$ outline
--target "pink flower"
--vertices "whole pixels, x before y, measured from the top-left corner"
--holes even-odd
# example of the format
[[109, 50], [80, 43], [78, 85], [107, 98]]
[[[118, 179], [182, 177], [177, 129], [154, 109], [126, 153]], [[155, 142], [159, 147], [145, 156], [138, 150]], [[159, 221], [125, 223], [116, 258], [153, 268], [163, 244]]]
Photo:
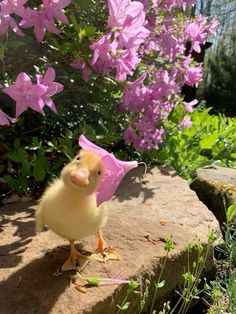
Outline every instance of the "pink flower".
[[121, 81], [125, 81], [128, 74], [132, 75], [137, 66], [140, 62], [141, 60], [138, 56], [135, 48], [127, 50], [119, 51], [117, 52], [117, 56], [113, 61], [113, 66], [116, 70], [116, 72], [115, 79]]
[[151, 32], [146, 28], [144, 27], [145, 23], [145, 13], [143, 7], [142, 8], [142, 9], [137, 16], [136, 16], [132, 18], [131, 17], [126, 19], [121, 27], [119, 34], [120, 34], [120, 40], [122, 46], [123, 44], [126, 48], [130, 49], [138, 46], [142, 44], [149, 34]]
[[138, 163], [135, 161], [130, 161], [128, 162], [119, 160], [111, 153], [110, 153], [89, 141], [83, 134], [79, 138], [79, 145], [85, 150], [96, 152], [100, 156], [106, 167], [106, 171], [102, 179], [99, 187], [97, 191], [97, 206], [106, 201], [110, 200], [115, 192], [121, 181], [126, 174], [128, 172], [132, 169], [137, 167]]
[[28, 0], [2, 0], [0, 6], [0, 10], [3, 15], [9, 15], [14, 13], [20, 16], [22, 16], [23, 15], [25, 10], [24, 5]]
[[47, 92], [41, 96], [44, 103], [45, 104], [53, 111], [55, 112], [57, 111], [54, 103], [51, 97], [59, 93], [63, 90], [63, 85], [54, 81], [55, 77], [55, 70], [51, 67], [49, 67], [46, 72], [44, 76], [44, 77], [41, 75], [36, 75], [37, 83], [38, 85], [42, 85], [47, 87]]
[[208, 31], [210, 35], [216, 36], [216, 28], [219, 24], [218, 20], [215, 18], [213, 18], [213, 19], [208, 26]]
[[120, 108], [128, 111], [137, 112], [142, 111], [148, 103], [148, 98], [150, 98], [150, 93], [148, 88], [143, 84], [147, 74], [144, 72], [138, 79], [132, 82], [128, 82], [121, 99]]
[[26, 8], [24, 16], [20, 24], [21, 27], [26, 28], [34, 27], [34, 31], [36, 39], [38, 42], [42, 42], [46, 33], [48, 29], [51, 33], [58, 34], [60, 33], [60, 30], [56, 28], [54, 24], [54, 20], [50, 13], [51, 12], [46, 9], [42, 9], [39, 11], [33, 10], [29, 8]]
[[14, 122], [15, 119], [14, 119], [10, 117], [6, 114], [0, 109], [0, 125], [9, 125], [10, 121], [13, 122]]
[[34, 110], [44, 115], [44, 110], [43, 112], [44, 105], [47, 105], [52, 111], [56, 112], [56, 108], [51, 98], [54, 95], [62, 91], [63, 89], [63, 85], [54, 81], [55, 75], [55, 70], [49, 66], [44, 76], [40, 75], [36, 75], [37, 84], [33, 84], [30, 78], [26, 73], [22, 72], [17, 76], [16, 82], [11, 85], [7, 87], [3, 88], [3, 92], [9, 95], [12, 99], [16, 101], [16, 119], [29, 107]]
[[197, 87], [198, 83], [202, 80], [202, 66], [201, 64], [197, 66], [191, 66], [192, 59], [191, 56], [187, 56], [183, 62], [184, 72], [184, 81], [187, 85], [192, 86], [196, 85]]
[[14, 13], [21, 16], [25, 10], [24, 5], [27, 1], [28, 0], [4, 0], [0, 2], [0, 36], [2, 36], [7, 32], [9, 27], [18, 35], [20, 36], [24, 36], [24, 34], [20, 29], [17, 23], [11, 15], [12, 14]]
[[118, 45], [118, 43], [115, 38], [112, 42], [110, 42], [111, 36], [113, 34], [109, 33], [103, 36], [89, 47], [94, 51], [93, 58], [92, 57], [91, 64], [93, 65], [96, 63], [99, 58], [103, 61], [108, 64], [107, 67], [110, 67], [112, 63], [112, 60], [111, 55], [115, 55]]
[[76, 61], [78, 60], [75, 60], [71, 62], [70, 65], [73, 69], [78, 70], [82, 70], [83, 74], [83, 78], [86, 82], [88, 80], [90, 75], [92, 72], [92, 70], [87, 66], [86, 62], [85, 62], [82, 60]]
[[123, 26], [125, 22], [132, 20], [138, 16], [143, 10], [143, 6], [140, 2], [127, 0], [108, 0], [109, 16], [109, 17], [108, 27], [112, 28], [115, 27], [121, 27]]
[[36, 38], [38, 42], [42, 42], [47, 30], [55, 34], [59, 34], [60, 30], [56, 27], [54, 23], [54, 19], [60, 20], [62, 22], [66, 24], [70, 24], [67, 18], [61, 11], [62, 9], [70, 4], [70, 0], [43, 0], [43, 8], [38, 11], [30, 9], [31, 8], [26, 8], [22, 21], [20, 22], [20, 26], [24, 28], [34, 27], [34, 31]]
[[31, 80], [27, 74], [23, 72], [19, 74], [18, 75], [16, 81], [14, 84], [10, 86], [3, 89], [3, 91], [16, 101], [16, 118], [17, 118], [29, 107], [38, 112], [42, 114], [44, 114], [43, 109], [44, 103], [42, 97], [47, 91], [47, 87], [46, 86], [37, 84], [37, 85], [33, 84]]
[[199, 53], [201, 52], [201, 44], [204, 44], [206, 40], [207, 36], [207, 25], [206, 18], [204, 18], [200, 16], [194, 21], [187, 26], [186, 31], [187, 40], [190, 40], [192, 44], [190, 51], [190, 52], [193, 50]]
[[185, 116], [182, 121], [180, 125], [180, 128], [185, 128], [186, 127], [191, 128], [192, 127], [192, 123], [189, 117], [187, 116]]
[[198, 100], [196, 99], [192, 100], [194, 101], [188, 102], [184, 102], [184, 108], [186, 112], [193, 112], [193, 106], [197, 104], [198, 102]]
[[70, 5], [71, 1], [72, 0], [43, 0], [43, 2], [45, 9], [54, 19], [58, 20], [67, 25], [69, 24], [69, 21], [65, 14], [61, 11], [61, 10]]

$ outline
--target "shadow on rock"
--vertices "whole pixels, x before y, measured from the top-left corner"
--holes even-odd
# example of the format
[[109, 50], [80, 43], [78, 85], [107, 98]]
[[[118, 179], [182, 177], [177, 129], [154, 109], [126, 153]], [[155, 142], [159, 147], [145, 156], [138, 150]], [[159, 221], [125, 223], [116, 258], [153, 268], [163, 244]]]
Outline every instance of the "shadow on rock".
[[[147, 186], [149, 180], [145, 178], [145, 169], [143, 166], [139, 166], [139, 167], [132, 170], [125, 176], [125, 184], [121, 184], [117, 190], [115, 194], [115, 199], [118, 199], [118, 201], [123, 202], [127, 200], [130, 200], [134, 198], [138, 198], [141, 194], [143, 198], [143, 203], [145, 203], [147, 199], [152, 198], [155, 194], [154, 190], [159, 189], [157, 186], [155, 189]], [[146, 175], [153, 175], [152, 170], [153, 169], [149, 168], [148, 167]]]
[[0, 283], [0, 300], [1, 308], [0, 312], [6, 314], [28, 314], [41, 313], [45, 314], [49, 313], [52, 308], [59, 297], [69, 285], [70, 283], [69, 273], [62, 274], [58, 271], [65, 260], [68, 256], [68, 251], [58, 247], [53, 250], [49, 251], [46, 255], [41, 258], [34, 260], [22, 268], [11, 275], [8, 279], [4, 280]]
[[[31, 241], [35, 233], [34, 228], [34, 210], [26, 207], [26, 203], [16, 203], [11, 205], [0, 207], [0, 226], [1, 232], [4, 232], [4, 238], [8, 240], [7, 244], [1, 243], [0, 248], [0, 268], [9, 268], [17, 266], [21, 261], [22, 257], [18, 255], [25, 251], [26, 247]], [[17, 237], [17, 240], [14, 239]]]

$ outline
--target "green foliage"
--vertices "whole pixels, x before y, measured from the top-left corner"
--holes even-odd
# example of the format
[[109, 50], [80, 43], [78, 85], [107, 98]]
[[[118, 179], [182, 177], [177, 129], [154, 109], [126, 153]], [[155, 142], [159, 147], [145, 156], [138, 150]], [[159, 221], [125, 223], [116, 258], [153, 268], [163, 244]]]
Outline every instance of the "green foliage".
[[[212, 248], [213, 243], [216, 239], [216, 232], [210, 229], [208, 233], [208, 243], [204, 248], [197, 237], [193, 241], [186, 244], [187, 259], [183, 269], [183, 275], [182, 273], [183, 282], [179, 290], [175, 291], [178, 297], [177, 302], [174, 304], [170, 301], [164, 304], [162, 311], [158, 312], [155, 308], [155, 304], [157, 301], [157, 293], [159, 289], [163, 288], [165, 284], [165, 280], [162, 278], [166, 263], [170, 253], [175, 248], [175, 244], [171, 236], [165, 238], [165, 256], [164, 256], [159, 275], [156, 282], [155, 281], [152, 287], [150, 280], [146, 279], [143, 286], [143, 289], [138, 290], [139, 285], [135, 280], [133, 285], [130, 284], [125, 297], [121, 304], [117, 305], [118, 313], [121, 311], [126, 311], [132, 302], [127, 300], [132, 292], [140, 295], [139, 311], [137, 308], [137, 313], [164, 314], [186, 314], [192, 304], [198, 302], [202, 294], [209, 291], [210, 287], [207, 283], [205, 278], [202, 279], [202, 275], [205, 267], [207, 258], [209, 253]], [[150, 302], [152, 307], [147, 311], [145, 311], [145, 306], [149, 305]], [[191, 264], [190, 261], [192, 256], [196, 255], [196, 259]], [[152, 294], [152, 288], [154, 285], [154, 293]]]
[[[77, 142], [79, 134], [85, 134], [88, 138], [109, 151], [113, 151], [118, 158], [129, 160], [133, 159], [144, 161], [149, 164], [165, 164], [172, 167], [183, 177], [189, 180], [193, 179], [198, 168], [217, 164], [228, 167], [236, 167], [236, 135], [235, 130], [236, 118], [228, 118], [223, 115], [214, 116], [209, 114], [210, 109], [196, 110], [191, 115], [193, 122], [192, 128], [179, 129], [170, 121], [166, 121], [166, 139], [160, 149], [147, 153], [135, 152], [131, 146], [127, 146], [119, 139], [123, 129], [123, 123], [126, 117], [112, 115], [112, 106], [102, 109], [97, 103], [96, 107], [91, 104], [86, 109], [89, 114], [85, 113], [84, 109], [74, 105], [69, 111], [57, 116], [53, 115], [46, 115], [45, 119], [38, 121], [35, 112], [36, 120], [32, 120], [32, 114], [27, 112], [11, 130], [7, 129], [1, 133], [0, 155], [3, 162], [0, 169], [0, 176], [4, 176], [6, 182], [13, 191], [40, 191], [54, 175], [58, 175], [63, 165], [69, 161], [77, 152], [79, 148]], [[173, 111], [172, 119], [181, 119], [181, 112], [178, 113], [178, 118]], [[90, 121], [89, 117], [93, 117]]]
[[236, 166], [236, 135], [235, 130], [236, 122], [236, 118], [228, 118], [223, 115], [209, 115], [210, 108], [203, 110], [197, 110], [192, 113], [191, 118], [194, 125], [190, 128], [181, 129], [175, 127], [171, 121], [166, 121], [166, 140], [160, 149], [149, 153], [148, 158], [154, 162], [171, 166], [183, 177], [189, 180], [193, 179], [198, 168], [211, 165], [215, 163], [223, 166], [235, 168]]
[[128, 285], [127, 293], [126, 293], [125, 297], [121, 303], [122, 304], [117, 304], [116, 307], [118, 308], [117, 313], [117, 314], [121, 312], [119, 311], [126, 311], [129, 307], [131, 303], [131, 302], [128, 301], [129, 296], [133, 293], [138, 293], [137, 288], [138, 290], [139, 284], [140, 283], [134, 280], [131, 280]]
[[[17, 138], [3, 156], [3, 160], [7, 168], [3, 168], [4, 172], [3, 178], [13, 191], [30, 191], [35, 192], [39, 187], [43, 188], [46, 181], [53, 178], [53, 176], [58, 174], [64, 163], [68, 162], [69, 158], [73, 157], [75, 153], [75, 148], [74, 143], [77, 138], [77, 132], [75, 132], [72, 139], [62, 137], [53, 139], [53, 141], [39, 140], [38, 137], [32, 137], [30, 142], [26, 146]], [[73, 144], [74, 148], [71, 148]]]
[[226, 215], [227, 223], [230, 223], [233, 219], [236, 214], [236, 204], [234, 204], [230, 206], [229, 207], [227, 210]]
[[224, 238], [221, 242], [217, 248], [220, 253], [224, 256], [224, 272], [220, 271], [215, 281], [211, 282], [211, 287], [208, 288], [207, 294], [210, 299], [209, 306], [209, 310], [206, 314], [230, 314], [236, 312], [236, 275], [235, 271], [236, 267], [236, 233], [235, 226], [232, 222], [236, 212], [236, 204], [229, 206], [226, 212], [227, 216], [227, 221], [224, 225]]

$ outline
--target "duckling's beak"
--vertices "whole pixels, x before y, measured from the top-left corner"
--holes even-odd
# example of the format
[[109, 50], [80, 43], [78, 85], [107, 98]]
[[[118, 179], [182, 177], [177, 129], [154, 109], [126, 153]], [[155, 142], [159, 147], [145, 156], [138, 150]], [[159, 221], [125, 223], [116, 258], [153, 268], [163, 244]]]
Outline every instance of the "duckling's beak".
[[89, 179], [88, 181], [89, 175], [89, 171], [86, 169], [79, 169], [79, 170], [71, 172], [70, 174], [70, 178], [73, 183], [79, 187], [84, 187], [88, 185], [89, 183]]

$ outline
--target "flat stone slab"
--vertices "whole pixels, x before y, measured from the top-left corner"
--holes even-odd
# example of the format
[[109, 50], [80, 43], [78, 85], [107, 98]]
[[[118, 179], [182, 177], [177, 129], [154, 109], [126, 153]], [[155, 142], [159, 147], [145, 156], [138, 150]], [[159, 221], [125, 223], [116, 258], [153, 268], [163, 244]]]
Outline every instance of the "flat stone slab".
[[[153, 283], [158, 277], [165, 253], [163, 239], [167, 236], [172, 236], [176, 246], [167, 262], [163, 277], [166, 281], [165, 285], [158, 293], [159, 306], [182, 281], [182, 275], [187, 260], [185, 247], [186, 243], [197, 236], [205, 247], [207, 242], [209, 226], [220, 232], [218, 223], [214, 216], [203, 203], [199, 201], [194, 191], [190, 189], [187, 183], [168, 168], [156, 167], [149, 170], [146, 176], [142, 179], [143, 167], [139, 167], [128, 174], [118, 190], [112, 202], [108, 222], [104, 229], [104, 235], [108, 245], [112, 246], [121, 257], [119, 261], [109, 261], [105, 264], [92, 260], [82, 272], [83, 277], [89, 276], [112, 277], [121, 270], [119, 278], [143, 280], [147, 278]], [[120, 304], [127, 290], [126, 285], [87, 288], [87, 294], [79, 293], [73, 285], [69, 276], [72, 272], [60, 273], [60, 268], [68, 256], [68, 242], [47, 230], [35, 236], [34, 229], [34, 210], [31, 206], [36, 202], [18, 202], [0, 208], [1, 219], [0, 224], [1, 231], [0, 258], [0, 314], [69, 313], [75, 314], [80, 313], [116, 313], [116, 304]], [[95, 249], [97, 238], [93, 235], [82, 241], [83, 248], [90, 251]], [[127, 312], [138, 313], [138, 294]], [[206, 272], [210, 272], [214, 269], [212, 253], [207, 259]], [[196, 257], [191, 254], [190, 261]]]
[[209, 167], [198, 169], [196, 178], [192, 184], [191, 183], [191, 188], [196, 192], [199, 198], [214, 214], [220, 223], [221, 226], [226, 220], [226, 209], [232, 204], [236, 203], [236, 169], [229, 168], [223, 167], [215, 166], [213, 167]]

